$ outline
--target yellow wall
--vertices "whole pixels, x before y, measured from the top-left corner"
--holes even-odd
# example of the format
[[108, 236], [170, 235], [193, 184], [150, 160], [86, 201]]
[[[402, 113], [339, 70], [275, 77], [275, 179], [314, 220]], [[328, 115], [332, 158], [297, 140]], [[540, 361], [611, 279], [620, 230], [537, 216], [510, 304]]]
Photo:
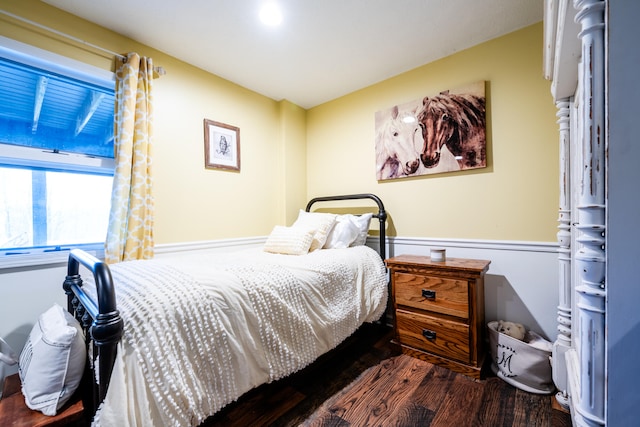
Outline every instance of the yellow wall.
[[[155, 96], [154, 196], [156, 201], [155, 236], [157, 244], [267, 235], [275, 224], [291, 224], [308, 197], [371, 191], [381, 196], [392, 218], [389, 234], [406, 237], [473, 238], [499, 240], [555, 241], [558, 195], [558, 143], [556, 119], [548, 82], [542, 78], [542, 24], [537, 24], [403, 74], [307, 111], [286, 101], [274, 101], [131, 40], [35, 0], [0, 0], [0, 8], [116, 52], [136, 51], [153, 57], [155, 64], [165, 67], [167, 74], [154, 82]], [[375, 180], [374, 112], [445, 90], [481, 80], [487, 81], [487, 105], [488, 165], [487, 169], [382, 182]], [[0, 15], [0, 34], [57, 53], [109, 70], [114, 62], [105, 54]], [[204, 117], [240, 127], [241, 173], [204, 169], [203, 122]]]
[[[556, 241], [558, 208], [558, 136], [554, 105], [550, 92], [550, 83], [542, 78], [542, 22], [450, 56], [309, 110], [307, 115], [308, 197], [338, 193], [373, 192], [382, 198], [391, 217], [391, 235], [407, 237], [465, 238], [499, 240]], [[374, 115], [376, 111], [438, 93], [442, 90], [458, 88], [482, 80], [486, 81], [488, 167], [484, 169], [377, 182], [375, 172], [374, 137]]]
[[306, 205], [306, 123], [306, 110], [286, 100], [280, 102], [281, 110], [280, 123], [282, 131], [280, 136], [282, 161], [281, 174], [285, 216], [280, 224], [290, 225], [296, 220], [300, 208]]
[[[283, 224], [292, 214], [286, 212], [286, 200], [300, 201], [305, 199], [305, 180], [304, 119], [305, 111], [287, 102], [277, 102], [86, 21], [35, 0], [0, 0], [1, 9], [115, 52], [135, 51], [152, 57], [155, 65], [160, 65], [167, 71], [166, 75], [154, 81], [155, 129], [154, 158], [154, 192], [156, 207], [154, 235], [157, 244], [267, 235], [275, 224]], [[19, 21], [0, 14], [0, 35], [112, 71], [113, 61], [111, 57], [97, 50], [64, 39]], [[203, 122], [205, 118], [240, 127], [241, 173], [204, 169], [204, 131]]]

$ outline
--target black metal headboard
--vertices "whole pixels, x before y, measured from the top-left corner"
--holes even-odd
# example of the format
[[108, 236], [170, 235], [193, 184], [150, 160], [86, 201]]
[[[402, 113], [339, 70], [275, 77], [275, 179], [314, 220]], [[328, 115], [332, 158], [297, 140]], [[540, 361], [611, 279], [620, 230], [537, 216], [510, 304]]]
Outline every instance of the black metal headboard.
[[306, 211], [309, 212], [312, 205], [318, 202], [337, 201], [343, 200], [366, 199], [371, 199], [378, 205], [378, 213], [372, 215], [377, 218], [378, 218], [380, 226], [379, 235], [380, 242], [379, 243], [379, 253], [382, 259], [386, 260], [386, 246], [385, 227], [387, 216], [383, 203], [379, 197], [373, 194], [367, 193], [360, 194], [356, 194], [333, 196], [317, 197], [310, 200], [306, 207]]

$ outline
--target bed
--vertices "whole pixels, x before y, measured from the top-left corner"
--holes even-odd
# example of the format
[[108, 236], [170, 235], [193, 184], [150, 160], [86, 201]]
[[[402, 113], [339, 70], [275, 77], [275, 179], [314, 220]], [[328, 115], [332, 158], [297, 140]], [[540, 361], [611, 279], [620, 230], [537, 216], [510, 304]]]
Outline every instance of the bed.
[[[178, 255], [155, 260], [125, 262], [109, 266], [83, 251], [74, 250], [70, 253], [64, 287], [68, 301], [68, 310], [80, 322], [86, 337], [88, 360], [83, 387], [90, 389], [92, 397], [85, 405], [97, 425], [137, 426], [158, 425], [196, 426], [252, 388], [287, 376], [307, 366], [321, 355], [335, 348], [364, 323], [380, 321], [387, 309], [388, 283], [384, 261], [386, 254], [385, 226], [387, 215], [381, 200], [371, 193], [312, 198], [291, 228], [275, 226], [263, 247], [223, 254], [204, 254]], [[312, 211], [313, 206], [319, 203], [367, 198], [377, 204], [377, 212], [355, 215]], [[340, 223], [363, 222], [363, 217], [379, 221], [379, 247], [375, 250], [360, 242], [348, 232], [353, 226], [340, 228], [341, 237], [336, 239]], [[334, 217], [333, 225], [322, 234], [313, 222], [321, 217]], [[304, 235], [303, 249], [296, 248], [289, 254], [292, 231]]]

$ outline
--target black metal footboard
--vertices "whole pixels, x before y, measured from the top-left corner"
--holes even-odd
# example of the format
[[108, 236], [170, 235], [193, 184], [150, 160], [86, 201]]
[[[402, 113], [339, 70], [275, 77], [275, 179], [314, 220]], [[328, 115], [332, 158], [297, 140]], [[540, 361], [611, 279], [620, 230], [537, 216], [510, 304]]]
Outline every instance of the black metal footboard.
[[[88, 358], [87, 368], [83, 380], [88, 394], [89, 389], [92, 395], [90, 399], [85, 399], [85, 409], [87, 413], [93, 415], [105, 396], [108, 388], [116, 355], [117, 345], [122, 335], [123, 329], [123, 321], [116, 306], [115, 290], [111, 274], [107, 264], [81, 250], [70, 251], [67, 269], [67, 275], [63, 285], [67, 298], [67, 309], [80, 323], [84, 331]], [[81, 264], [93, 273], [96, 287], [98, 303], [86, 294], [82, 287], [83, 281], [78, 271]], [[99, 360], [96, 373], [93, 360]]]

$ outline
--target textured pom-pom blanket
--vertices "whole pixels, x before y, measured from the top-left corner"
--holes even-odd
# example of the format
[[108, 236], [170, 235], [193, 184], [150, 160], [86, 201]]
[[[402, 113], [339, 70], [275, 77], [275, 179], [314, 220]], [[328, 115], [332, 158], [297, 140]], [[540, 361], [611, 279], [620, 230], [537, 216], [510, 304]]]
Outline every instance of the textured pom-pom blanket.
[[120, 263], [110, 267], [116, 287], [117, 304], [125, 323], [124, 336], [118, 347], [118, 353], [107, 395], [94, 420], [94, 426], [197, 426], [208, 417], [256, 386], [279, 379], [303, 368], [350, 336], [362, 323], [378, 320], [386, 308], [387, 292], [385, 268], [378, 254], [366, 246], [316, 251], [304, 256], [275, 255], [255, 250], [221, 256], [217, 254]]

